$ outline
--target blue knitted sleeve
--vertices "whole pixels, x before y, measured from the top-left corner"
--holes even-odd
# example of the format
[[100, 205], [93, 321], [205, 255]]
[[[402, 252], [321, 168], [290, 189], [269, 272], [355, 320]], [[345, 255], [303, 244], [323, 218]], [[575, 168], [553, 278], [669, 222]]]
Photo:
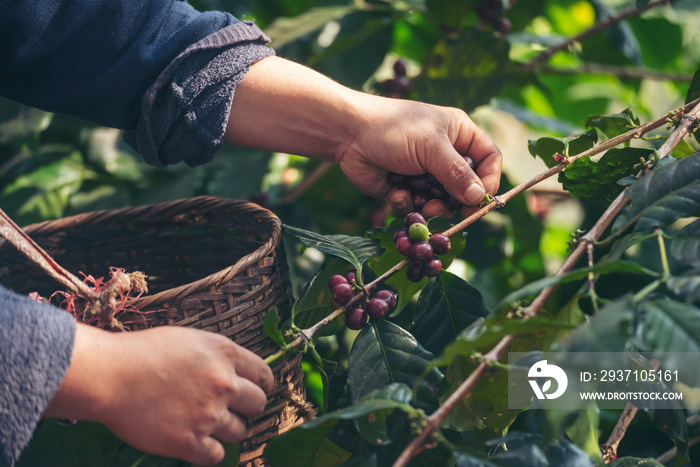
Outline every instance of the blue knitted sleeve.
[[13, 466], [31, 439], [43, 412], [57, 390], [70, 363], [76, 327], [74, 318], [63, 310], [43, 304], [0, 287], [0, 466]]
[[[251, 22], [242, 22], [226, 12], [198, 12], [186, 2], [174, 0], [21, 0], [0, 0], [0, 95], [44, 110], [68, 114], [104, 125], [127, 130], [126, 140], [139, 151], [146, 162], [159, 166], [184, 161], [191, 165], [198, 165], [211, 159], [221, 145], [234, 88], [251, 64], [273, 52], [263, 45], [270, 40]], [[223, 52], [229, 60], [227, 64], [217, 56]]]

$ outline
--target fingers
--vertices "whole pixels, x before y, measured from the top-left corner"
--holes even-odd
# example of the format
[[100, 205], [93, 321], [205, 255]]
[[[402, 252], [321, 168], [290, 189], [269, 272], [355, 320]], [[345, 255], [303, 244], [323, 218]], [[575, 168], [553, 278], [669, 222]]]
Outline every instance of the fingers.
[[267, 400], [266, 395], [260, 387], [246, 378], [236, 378], [234, 382], [232, 394], [229, 399], [228, 406], [229, 410], [247, 417], [253, 417], [261, 415], [263, 413]]
[[500, 183], [502, 164], [502, 156], [500, 152], [490, 154], [480, 161], [476, 169], [476, 171], [480, 178], [488, 194], [494, 195], [497, 193]]
[[215, 465], [221, 462], [225, 456], [225, 451], [222, 443], [209, 435], [201, 440], [194, 448], [192, 452], [191, 451], [180, 457], [186, 460], [201, 465]]
[[469, 166], [462, 156], [450, 145], [445, 143], [438, 149], [433, 157], [429, 157], [424, 164], [424, 166], [428, 172], [433, 174], [437, 179], [452, 196], [463, 204], [472, 205], [478, 205], [484, 198], [486, 194], [486, 190], [482, 182], [477, 175]]
[[272, 390], [274, 383], [274, 376], [269, 366], [258, 356], [252, 352], [235, 344], [235, 369], [237, 374], [253, 383], [261, 388], [264, 394], [268, 394]]
[[244, 438], [246, 433], [247, 428], [244, 420], [237, 415], [229, 411], [226, 411], [226, 415], [222, 419], [222, 423], [212, 431], [211, 436], [222, 443], [231, 444], [236, 443]]
[[[465, 156], [470, 156], [473, 160], [477, 167], [476, 171], [486, 192], [492, 195], [496, 195], [500, 182], [500, 178], [502, 166], [502, 155], [500, 151], [493, 141], [489, 138], [483, 130], [474, 124], [466, 114], [461, 112], [458, 137], [454, 146], [459, 153]], [[474, 205], [477, 203], [469, 203]]]

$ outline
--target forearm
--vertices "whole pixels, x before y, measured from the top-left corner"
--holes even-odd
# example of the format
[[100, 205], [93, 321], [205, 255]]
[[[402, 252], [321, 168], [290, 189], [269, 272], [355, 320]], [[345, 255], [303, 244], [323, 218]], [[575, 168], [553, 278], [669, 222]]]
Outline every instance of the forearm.
[[[224, 137], [224, 142], [258, 149], [288, 153], [337, 162], [348, 177], [361, 191], [374, 196], [384, 196], [390, 191], [385, 175], [391, 171], [406, 175], [432, 174], [457, 201], [469, 205], [478, 205], [487, 193], [496, 193], [500, 177], [501, 153], [491, 140], [459, 109], [436, 106], [409, 100], [387, 98], [351, 90], [308, 68], [278, 57], [268, 57], [253, 64], [235, 90]], [[478, 165], [475, 173], [462, 158], [468, 154]]]
[[362, 118], [360, 107], [368, 103], [373, 97], [347, 88], [309, 68], [275, 56], [263, 59], [252, 66], [236, 89], [224, 138], [226, 143], [264, 150], [282, 152], [333, 161], [357, 132]]

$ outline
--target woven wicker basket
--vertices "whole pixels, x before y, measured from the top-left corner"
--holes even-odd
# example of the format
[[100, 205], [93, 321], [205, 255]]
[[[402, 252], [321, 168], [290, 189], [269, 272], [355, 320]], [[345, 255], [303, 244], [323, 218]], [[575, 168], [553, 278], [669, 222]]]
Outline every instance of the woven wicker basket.
[[[149, 316], [149, 326], [172, 325], [196, 327], [225, 335], [263, 358], [278, 350], [262, 327], [267, 309], [276, 305], [283, 320], [291, 313], [292, 296], [281, 238], [281, 223], [273, 213], [249, 202], [210, 197], [199, 197], [140, 207], [94, 212], [28, 226], [24, 230], [60, 264], [78, 277], [81, 273], [108, 277], [110, 266], [124, 268], [127, 272], [142, 271], [148, 275], [149, 294], [128, 302]], [[303, 422], [308, 415], [299, 354], [281, 359], [273, 368], [276, 383], [263, 415], [249, 421], [247, 437], [242, 444], [241, 465], [265, 465], [261, 450], [269, 439]], [[23, 256], [7, 241], [0, 244], [0, 284], [21, 293], [36, 291], [45, 296], [60, 288], [44, 272]]]

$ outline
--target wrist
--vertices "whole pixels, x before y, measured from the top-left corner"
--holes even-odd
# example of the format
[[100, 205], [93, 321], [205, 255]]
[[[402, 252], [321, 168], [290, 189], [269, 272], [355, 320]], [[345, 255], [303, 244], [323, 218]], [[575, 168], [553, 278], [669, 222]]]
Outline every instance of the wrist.
[[43, 416], [47, 418], [76, 419], [88, 421], [104, 422], [113, 405], [115, 384], [117, 380], [118, 365], [115, 359], [118, 355], [116, 339], [117, 335], [79, 322], [76, 327], [75, 339], [70, 364], [58, 390], [44, 411]]

